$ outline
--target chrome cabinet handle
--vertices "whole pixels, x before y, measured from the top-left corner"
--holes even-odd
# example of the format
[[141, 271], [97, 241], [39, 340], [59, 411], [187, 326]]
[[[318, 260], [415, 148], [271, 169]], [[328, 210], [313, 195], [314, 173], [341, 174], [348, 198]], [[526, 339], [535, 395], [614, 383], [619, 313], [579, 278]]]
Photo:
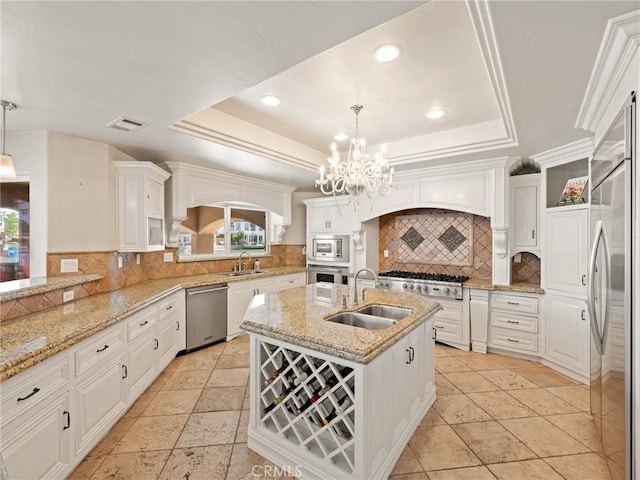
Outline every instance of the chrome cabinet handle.
[[26, 400], [39, 392], [40, 390], [39, 388], [35, 387], [31, 393], [24, 397], [21, 397], [17, 398], [17, 402], [23, 401]]

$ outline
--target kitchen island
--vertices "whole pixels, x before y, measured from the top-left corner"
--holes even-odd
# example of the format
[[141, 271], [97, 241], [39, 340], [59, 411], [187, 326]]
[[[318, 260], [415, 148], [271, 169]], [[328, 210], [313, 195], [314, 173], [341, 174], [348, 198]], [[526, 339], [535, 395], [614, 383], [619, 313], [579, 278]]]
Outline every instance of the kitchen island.
[[[277, 293], [255, 296], [240, 326], [251, 335], [250, 413], [248, 446], [293, 476], [322, 479], [368, 479], [387, 478], [416, 428], [435, 400], [434, 372], [435, 358], [434, 349], [433, 314], [440, 309], [439, 304], [415, 294], [366, 288], [366, 300], [353, 307], [345, 298], [349, 294], [347, 286], [317, 283]], [[361, 310], [370, 305], [387, 305], [405, 308], [407, 316], [380, 329], [363, 328], [327, 320], [337, 314]]]

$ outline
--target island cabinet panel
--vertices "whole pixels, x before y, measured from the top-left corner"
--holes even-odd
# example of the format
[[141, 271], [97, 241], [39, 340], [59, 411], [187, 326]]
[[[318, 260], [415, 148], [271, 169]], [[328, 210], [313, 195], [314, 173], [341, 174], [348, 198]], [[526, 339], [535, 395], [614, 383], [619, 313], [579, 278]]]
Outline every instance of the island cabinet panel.
[[434, 356], [433, 320], [429, 319], [367, 364], [356, 363], [303, 347], [251, 333], [251, 402], [248, 447], [285, 469], [291, 468], [290, 475], [322, 479], [368, 479], [387, 478], [410, 438], [435, 399], [435, 391], [433, 374]]

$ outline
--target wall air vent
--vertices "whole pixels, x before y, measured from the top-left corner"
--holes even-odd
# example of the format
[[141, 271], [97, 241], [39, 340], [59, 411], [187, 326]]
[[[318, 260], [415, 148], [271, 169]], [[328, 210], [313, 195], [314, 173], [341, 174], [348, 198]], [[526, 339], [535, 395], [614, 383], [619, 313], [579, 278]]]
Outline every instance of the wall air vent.
[[107, 124], [106, 127], [124, 131], [130, 132], [138, 130], [148, 125], [146, 124], [126, 117], [122, 116]]

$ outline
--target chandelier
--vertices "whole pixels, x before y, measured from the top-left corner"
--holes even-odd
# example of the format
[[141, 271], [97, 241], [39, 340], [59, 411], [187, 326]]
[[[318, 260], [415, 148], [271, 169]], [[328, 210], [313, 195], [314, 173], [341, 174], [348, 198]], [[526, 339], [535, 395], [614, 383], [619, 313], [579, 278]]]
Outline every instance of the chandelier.
[[329, 170], [326, 174], [324, 166], [320, 167], [320, 179], [316, 181], [316, 187], [320, 187], [323, 194], [351, 194], [355, 200], [354, 207], [357, 208], [360, 195], [365, 192], [370, 199], [376, 194], [385, 195], [391, 190], [394, 169], [389, 167], [383, 155], [382, 149], [376, 153], [374, 161], [369, 159], [369, 155], [365, 153], [366, 140], [359, 137], [358, 122], [358, 114], [364, 107], [360, 105], [354, 105], [350, 108], [355, 114], [356, 135], [350, 141], [347, 159], [341, 160], [335, 143], [331, 143], [331, 156], [327, 159], [329, 163]]

